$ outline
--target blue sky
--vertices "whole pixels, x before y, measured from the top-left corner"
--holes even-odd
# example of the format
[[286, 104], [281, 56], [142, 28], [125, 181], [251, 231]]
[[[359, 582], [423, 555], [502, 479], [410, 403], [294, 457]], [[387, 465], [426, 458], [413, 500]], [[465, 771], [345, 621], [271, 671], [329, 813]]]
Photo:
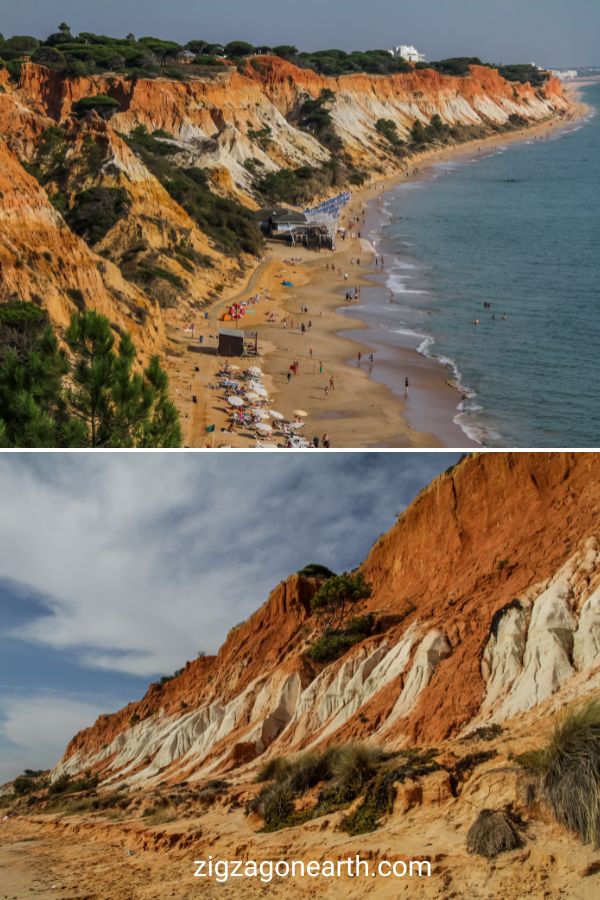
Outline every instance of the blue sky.
[[216, 652], [229, 630], [259, 607], [277, 582], [309, 562], [319, 562], [338, 570], [354, 567], [424, 485], [458, 458], [458, 453], [242, 455], [146, 454], [85, 455], [77, 454], [3, 454], [0, 460], [0, 784], [26, 767], [48, 767], [56, 762], [70, 737], [97, 717], [141, 696], [150, 680], [174, 670], [201, 652]]
[[477, 55], [494, 62], [537, 62], [542, 65], [555, 66], [600, 64], [598, 41], [600, 30], [600, 3], [596, 0], [327, 0], [305, 0], [301, 3], [261, 0], [142, 0], [0, 0], [0, 31], [7, 35], [19, 32], [45, 36], [65, 19], [74, 30], [124, 35], [131, 31], [139, 36], [154, 34], [185, 42], [193, 38], [225, 42], [236, 39], [269, 44], [292, 43], [306, 50], [333, 47], [347, 49], [385, 47], [401, 43], [416, 43], [431, 59], [456, 55]]

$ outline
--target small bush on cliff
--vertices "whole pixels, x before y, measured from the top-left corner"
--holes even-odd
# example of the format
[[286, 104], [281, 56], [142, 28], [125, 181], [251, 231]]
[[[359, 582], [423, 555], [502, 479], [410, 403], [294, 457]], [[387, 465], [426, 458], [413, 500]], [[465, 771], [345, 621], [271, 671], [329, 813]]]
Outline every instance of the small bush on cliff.
[[327, 579], [336, 576], [334, 572], [324, 565], [311, 563], [299, 570], [297, 575], [314, 578]]
[[350, 611], [354, 611], [358, 605], [371, 596], [372, 589], [366, 582], [362, 573], [359, 572], [355, 574], [345, 573], [329, 578], [320, 588], [311, 600], [311, 609], [321, 617], [326, 630], [334, 631], [340, 628], [345, 621]]
[[350, 619], [345, 628], [335, 632], [327, 631], [314, 642], [308, 651], [308, 655], [316, 662], [325, 664], [337, 659], [353, 646], [368, 637], [373, 632], [374, 620], [371, 615]]
[[98, 94], [98, 95], [86, 97], [78, 101], [73, 105], [73, 109], [77, 115], [84, 115], [91, 111], [94, 111], [104, 118], [110, 118], [120, 107], [119, 101], [104, 94]]
[[73, 231], [85, 240], [88, 244], [93, 245], [101, 241], [112, 228], [122, 219], [128, 215], [131, 205], [129, 196], [123, 188], [112, 188], [99, 186], [86, 189], [75, 196], [73, 205], [66, 217], [69, 225]]
[[377, 131], [391, 144], [394, 149], [399, 149], [403, 147], [403, 142], [399, 137], [396, 124], [390, 119], [381, 118], [377, 120], [375, 127]]
[[590, 843], [596, 848], [600, 846], [600, 700], [596, 698], [568, 713], [555, 730], [547, 746], [518, 757], [520, 764], [537, 772], [542, 781], [543, 794], [558, 822], [579, 836], [583, 843]]
[[343, 148], [343, 144], [335, 129], [330, 107], [335, 101], [335, 95], [330, 89], [322, 89], [317, 99], [307, 98], [301, 105], [295, 117], [298, 127], [312, 134], [326, 147], [333, 153], [339, 153]]
[[[294, 757], [278, 757], [270, 761], [262, 768], [257, 777], [258, 781], [271, 781], [248, 806], [247, 812], [257, 812], [263, 817], [265, 825], [264, 830], [270, 831], [298, 824], [345, 807], [360, 795], [375, 777], [381, 764], [389, 757], [378, 748], [358, 743], [351, 743], [346, 745], [330, 747], [321, 752], [309, 751]], [[315, 804], [310, 808], [295, 812], [294, 800], [320, 783], [325, 783]]]
[[15, 797], [21, 797], [29, 794], [46, 786], [48, 782], [46, 774], [44, 771], [25, 770], [25, 772], [14, 780], [13, 785], [13, 792]]
[[362, 573], [354, 574], [344, 573], [328, 578], [313, 597], [311, 601], [311, 610], [318, 615], [321, 623], [322, 633], [308, 651], [308, 655], [317, 662], [326, 663], [337, 659], [351, 647], [372, 633], [374, 622], [372, 615], [348, 618], [350, 613], [357, 609], [359, 605], [371, 595], [371, 588], [365, 581]]

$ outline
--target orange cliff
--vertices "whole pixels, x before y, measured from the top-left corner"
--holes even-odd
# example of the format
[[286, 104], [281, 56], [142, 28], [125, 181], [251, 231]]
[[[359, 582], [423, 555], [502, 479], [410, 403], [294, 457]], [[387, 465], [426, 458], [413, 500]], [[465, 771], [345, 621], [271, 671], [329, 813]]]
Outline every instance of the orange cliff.
[[[205, 305], [234, 283], [255, 260], [243, 253], [233, 262], [170, 195], [123, 139], [139, 126], [169, 135], [174, 151], [168, 158], [177, 166], [203, 168], [209, 175], [213, 192], [234, 197], [252, 209], [257, 206], [252, 173], [258, 165], [265, 174], [283, 167], [320, 166], [330, 158], [330, 151], [295, 123], [295, 114], [307, 96], [317, 97], [324, 87], [333, 91], [332, 120], [348, 156], [369, 177], [396, 170], [404, 163], [389, 152], [375, 125], [380, 118], [391, 118], [405, 137], [417, 119], [427, 122], [437, 113], [448, 124], [503, 126], [513, 114], [532, 124], [567, 114], [569, 105], [558, 82], [552, 79], [541, 89], [505, 82], [496, 70], [473, 66], [468, 77], [454, 78], [427, 69], [391, 76], [348, 75], [337, 78], [323, 77], [275, 57], [256, 57], [239, 70], [231, 65], [213, 75], [182, 82], [160, 78], [127, 80], [119, 75], [71, 77], [32, 63], [25, 64], [18, 84], [0, 70], [0, 156], [3, 186], [0, 207], [3, 227], [0, 245], [0, 300], [16, 295], [28, 300], [40, 298], [60, 327], [76, 308], [72, 291], [81, 291], [85, 304], [107, 314], [114, 324], [127, 329], [140, 347], [158, 349], [164, 342], [165, 321], [178, 327], [189, 321], [190, 311]], [[129, 210], [98, 244], [87, 247], [50, 203], [59, 190], [69, 205], [79, 192], [92, 187], [119, 188], [128, 194]], [[45, 134], [59, 124], [66, 142], [66, 173], [61, 184], [47, 184], [48, 198], [23, 167], [36, 163]], [[121, 109], [106, 123], [93, 114], [82, 120], [73, 115], [73, 105], [82, 98], [104, 92], [118, 101]], [[87, 171], [82, 164], [82, 150], [91, 141], [102, 151], [98, 171]], [[131, 260], [149, 272], [166, 271], [167, 281], [149, 283], [132, 274]], [[181, 257], [181, 247], [203, 263], [192, 266]]]
[[[132, 334], [138, 345], [150, 352], [156, 349], [164, 339], [163, 320], [140, 291], [124, 279], [116, 266], [92, 252], [85, 242], [74, 234], [51, 204], [45, 192], [34, 178], [26, 172], [5, 144], [0, 142], [0, 298], [12, 296], [45, 305], [52, 319], [60, 326], [66, 326], [73, 311], [77, 308], [73, 292], [80, 292], [86, 304], [105, 315], [114, 323]], [[131, 309], [145, 310], [144, 328], [132, 318]]]
[[432, 744], [489, 722], [507, 722], [600, 686], [600, 621], [596, 612], [600, 590], [600, 463], [596, 454], [483, 454], [469, 458], [425, 488], [389, 532], [378, 540], [360, 569], [374, 589], [365, 609], [375, 614], [376, 633], [324, 668], [307, 659], [305, 652], [318, 630], [309, 606], [318, 582], [295, 574], [277, 587], [259, 612], [230, 632], [217, 656], [188, 661], [181, 673], [165, 684], [151, 686], [144, 699], [98, 721], [74, 737], [54, 773], [95, 769], [105, 780], [149, 784], [200, 779], [209, 772], [236, 770], [263, 757], [357, 737], [371, 739], [389, 748]]
[[[379, 117], [393, 118], [402, 137], [407, 135], [416, 118], [427, 124], [436, 112], [447, 124], [505, 124], [514, 113], [533, 123], [565, 112], [570, 108], [559, 80], [552, 78], [539, 90], [530, 85], [505, 81], [495, 69], [474, 65], [467, 77], [451, 77], [428, 69], [387, 76], [359, 74], [329, 77], [298, 67], [278, 57], [265, 56], [250, 60], [242, 71], [229, 66], [211, 77], [197, 78], [188, 82], [143, 79], [128, 81], [118, 76], [64, 78], [60, 73], [32, 64], [25, 66], [18, 93], [27, 104], [34, 104], [56, 122], [70, 117], [74, 103], [94, 93], [106, 93], [121, 103], [121, 110], [111, 121], [115, 130], [127, 133], [142, 123], [151, 131], [163, 129], [191, 146], [209, 140], [217, 141], [217, 148], [195, 148], [209, 165], [223, 164], [232, 171], [233, 180], [243, 188], [248, 186], [248, 173], [243, 171], [243, 161], [254, 156], [270, 168], [273, 159], [286, 165], [314, 163], [330, 155], [311, 135], [296, 129], [288, 120], [306, 96], [317, 97], [322, 89], [331, 89], [335, 95], [332, 114], [336, 129], [350, 154], [362, 158], [369, 168], [381, 157], [380, 137], [374, 126]], [[273, 147], [266, 154], [251, 134], [268, 125], [272, 129]], [[238, 146], [230, 145], [234, 136]]]

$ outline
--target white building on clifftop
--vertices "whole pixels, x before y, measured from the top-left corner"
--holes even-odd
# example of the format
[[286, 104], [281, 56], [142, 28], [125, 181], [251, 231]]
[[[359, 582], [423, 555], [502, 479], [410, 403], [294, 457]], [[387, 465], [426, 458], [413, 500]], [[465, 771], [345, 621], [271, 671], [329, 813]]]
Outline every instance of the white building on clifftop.
[[426, 61], [425, 55], [421, 53], [412, 45], [401, 45], [389, 50], [390, 54], [396, 58], [409, 62], [417, 63]]

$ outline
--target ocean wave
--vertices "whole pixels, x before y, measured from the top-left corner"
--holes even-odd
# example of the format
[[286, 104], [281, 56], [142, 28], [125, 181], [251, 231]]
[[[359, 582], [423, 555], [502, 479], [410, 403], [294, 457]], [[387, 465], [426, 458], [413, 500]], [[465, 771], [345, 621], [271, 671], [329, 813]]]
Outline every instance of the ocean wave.
[[477, 393], [474, 389], [463, 382], [463, 377], [455, 360], [447, 356], [435, 354], [432, 349], [435, 344], [435, 339], [430, 335], [422, 335], [413, 331], [414, 336], [419, 336], [423, 339], [416, 348], [418, 353], [443, 365], [452, 372], [453, 377], [446, 382], [462, 396], [457, 406], [457, 415], [452, 419], [469, 439], [483, 446], [492, 445], [500, 440], [500, 436], [495, 432], [484, 425], [478, 419], [479, 414], [484, 410], [483, 406], [476, 402]]

